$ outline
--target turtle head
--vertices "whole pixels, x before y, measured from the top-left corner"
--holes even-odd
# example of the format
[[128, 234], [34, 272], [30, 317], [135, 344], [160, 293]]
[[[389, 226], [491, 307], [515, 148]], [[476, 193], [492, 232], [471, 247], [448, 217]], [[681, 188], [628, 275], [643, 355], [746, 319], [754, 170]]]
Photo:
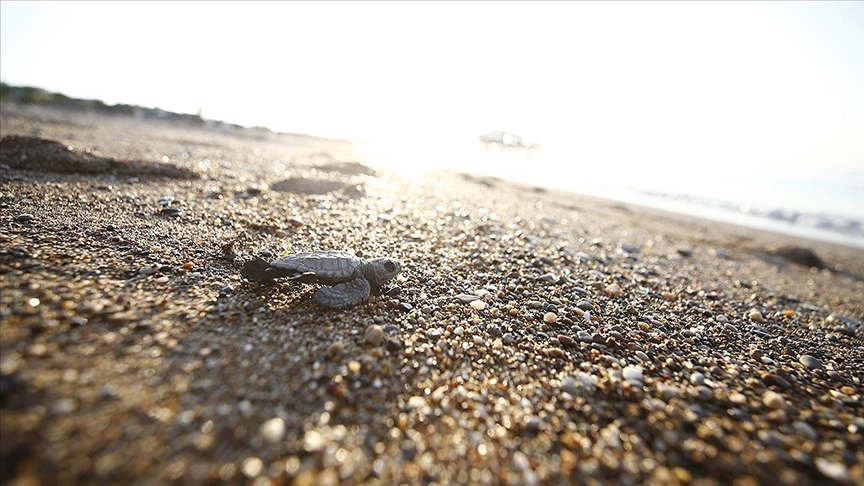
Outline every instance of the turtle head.
[[384, 286], [387, 282], [396, 276], [402, 270], [402, 265], [400, 261], [388, 258], [379, 258], [377, 259], [369, 260], [366, 264], [363, 272], [364, 276], [369, 282], [373, 289], [379, 289]]

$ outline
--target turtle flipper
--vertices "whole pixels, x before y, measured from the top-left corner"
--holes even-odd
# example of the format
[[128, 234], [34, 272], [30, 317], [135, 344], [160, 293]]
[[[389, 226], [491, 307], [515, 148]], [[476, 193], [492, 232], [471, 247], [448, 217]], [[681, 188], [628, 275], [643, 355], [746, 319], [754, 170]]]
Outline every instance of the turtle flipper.
[[318, 281], [317, 273], [313, 272], [306, 272], [304, 273], [298, 273], [289, 277], [289, 279], [303, 283], [314, 283]]
[[332, 308], [342, 308], [358, 304], [366, 301], [370, 295], [371, 287], [368, 281], [365, 278], [359, 277], [352, 280], [330, 287], [322, 287], [314, 294], [314, 300], [321, 305]]
[[244, 265], [241, 271], [241, 276], [251, 281], [261, 281], [272, 277], [266, 272], [270, 268], [270, 264], [262, 259], [257, 258], [244, 264]]

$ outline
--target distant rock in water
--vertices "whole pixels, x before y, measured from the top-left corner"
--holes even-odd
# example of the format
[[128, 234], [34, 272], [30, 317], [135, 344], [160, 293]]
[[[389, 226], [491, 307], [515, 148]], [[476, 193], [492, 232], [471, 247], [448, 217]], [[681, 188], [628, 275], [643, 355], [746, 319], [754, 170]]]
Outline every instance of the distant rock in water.
[[14, 169], [46, 172], [88, 174], [118, 174], [142, 177], [150, 176], [180, 179], [198, 179], [198, 174], [191, 170], [160, 162], [134, 161], [121, 161], [88, 153], [77, 152], [56, 141], [34, 137], [13, 135], [4, 137], [0, 141], [0, 163]]
[[825, 265], [819, 256], [817, 256], [813, 250], [808, 248], [793, 246], [785, 246], [777, 249], [772, 252], [775, 255], [794, 263], [810, 267], [815, 267], [820, 269], [825, 268]]

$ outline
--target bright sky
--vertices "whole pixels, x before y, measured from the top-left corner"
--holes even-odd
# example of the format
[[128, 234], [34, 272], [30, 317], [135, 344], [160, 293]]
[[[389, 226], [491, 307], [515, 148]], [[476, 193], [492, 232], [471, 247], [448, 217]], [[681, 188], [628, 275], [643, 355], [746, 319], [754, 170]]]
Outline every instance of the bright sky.
[[159, 107], [249, 125], [264, 125], [277, 130], [376, 141], [474, 142], [482, 133], [504, 129], [537, 140], [548, 149], [600, 164], [655, 164], [678, 171], [695, 163], [737, 167], [829, 167], [864, 174], [864, 2], [474, 2], [261, 2], [132, 2], [58, 3], [0, 2], [0, 78], [8, 84], [36, 86], [78, 97]]

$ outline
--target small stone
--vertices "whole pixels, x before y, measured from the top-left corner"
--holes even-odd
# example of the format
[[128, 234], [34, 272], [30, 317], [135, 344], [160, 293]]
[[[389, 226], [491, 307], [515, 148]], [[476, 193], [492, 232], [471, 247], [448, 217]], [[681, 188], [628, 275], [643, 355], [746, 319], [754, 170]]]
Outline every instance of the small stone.
[[392, 351], [397, 351], [403, 349], [404, 346], [402, 342], [396, 338], [391, 337], [386, 340], [385, 346], [387, 350]]
[[798, 421], [792, 424], [794, 430], [800, 435], [809, 440], [814, 441], [818, 439], [818, 435], [815, 429], [811, 425], [806, 422], [802, 421]]
[[693, 250], [688, 248], [679, 248], [676, 250], [678, 254], [684, 257], [688, 257], [692, 256]]
[[385, 334], [383, 328], [376, 324], [372, 324], [367, 327], [364, 332], [363, 342], [368, 345], [375, 347], [379, 346], [383, 343], [385, 338]]
[[632, 244], [626, 243], [622, 243], [621, 245], [621, 249], [625, 252], [629, 254], [635, 254], [639, 252], [640, 250], [638, 246]]
[[470, 306], [475, 310], [480, 311], [486, 308], [486, 303], [481, 300], [474, 300], [470, 302]]
[[731, 258], [731, 254], [727, 251], [723, 249], [718, 248], [713, 251], [715, 255], [719, 258], [726, 260], [730, 260]]
[[789, 381], [777, 374], [772, 372], [768, 374], [763, 378], [763, 382], [767, 385], [772, 386], [770, 385], [776, 386], [782, 389], [791, 389], [792, 386]]
[[505, 333], [502, 338], [504, 344], [511, 344], [515, 341], [515, 337], [513, 333], [509, 332]]
[[747, 397], [741, 393], [739, 392], [734, 392], [729, 395], [729, 398], [730, 402], [741, 405], [742, 404], [746, 404], [747, 402]]
[[560, 334], [556, 336], [556, 337], [563, 347], [568, 348], [572, 348], [576, 346], [576, 341], [573, 340], [570, 336], [562, 334]]
[[618, 297], [624, 293], [620, 286], [616, 283], [613, 283], [606, 286], [605, 291], [609, 296], [614, 297]]
[[694, 373], [690, 376], [690, 382], [695, 385], [703, 385], [705, 382], [705, 378], [704, 374], [698, 372]]
[[591, 301], [587, 300], [581, 300], [576, 304], [577, 308], [578, 308], [584, 311], [590, 311], [594, 310], [593, 304]]
[[761, 323], [765, 321], [764, 317], [763, 317], [762, 313], [755, 309], [752, 309], [748, 314], [748, 318], [753, 321]]
[[413, 310], [413, 306], [409, 303], [405, 302], [400, 302], [397, 306], [399, 309], [405, 312], [409, 312]]
[[242, 473], [247, 477], [251, 478], [256, 477], [262, 472], [264, 466], [263, 462], [260, 458], [256, 457], [249, 457], [242, 462], [241, 469]]
[[783, 397], [779, 393], [772, 391], [768, 391], [763, 394], [762, 399], [763, 404], [767, 407], [771, 409], [779, 409], [785, 407], [785, 401]]
[[642, 367], [637, 366], [626, 366], [622, 371], [622, 375], [625, 380], [631, 385], [641, 386], [644, 380]]
[[578, 331], [577, 333], [577, 337], [581, 342], [590, 343], [592, 342], [592, 335], [589, 333], [585, 331]]
[[453, 297], [453, 298], [461, 303], [465, 304], [469, 304], [478, 298], [476, 297], [478, 296], [471, 294], [459, 294]]
[[260, 426], [259, 431], [266, 442], [273, 443], [278, 443], [283, 439], [286, 429], [286, 425], [283, 419], [277, 417], [266, 421]]
[[672, 301], [677, 300], [678, 296], [678, 294], [673, 292], [666, 291], [662, 291], [664, 292], [661, 292], [661, 295], [664, 299]]
[[155, 273], [160, 270], [161, 266], [157, 264], [152, 264], [154, 265], [150, 265], [142, 267], [138, 270], [138, 273], [142, 275], [151, 275]]
[[27, 213], [22, 213], [15, 219], [19, 222], [23, 223], [32, 221], [35, 217], [31, 214]]
[[800, 356], [798, 360], [801, 364], [810, 369], [819, 369], [823, 368], [822, 362], [818, 359], [810, 355], [805, 354]]
[[826, 458], [822, 457], [815, 457], [814, 463], [819, 472], [825, 476], [835, 481], [842, 483], [851, 483], [852, 479], [847, 466], [840, 462], [833, 462]]
[[554, 324], [557, 320], [557, 316], [555, 313], [551, 312], [547, 312], [543, 317], [543, 319], [544, 323], [549, 324]]
[[426, 401], [424, 397], [420, 396], [413, 396], [408, 399], [407, 403], [407, 407], [411, 409], [418, 409], [426, 406]]

